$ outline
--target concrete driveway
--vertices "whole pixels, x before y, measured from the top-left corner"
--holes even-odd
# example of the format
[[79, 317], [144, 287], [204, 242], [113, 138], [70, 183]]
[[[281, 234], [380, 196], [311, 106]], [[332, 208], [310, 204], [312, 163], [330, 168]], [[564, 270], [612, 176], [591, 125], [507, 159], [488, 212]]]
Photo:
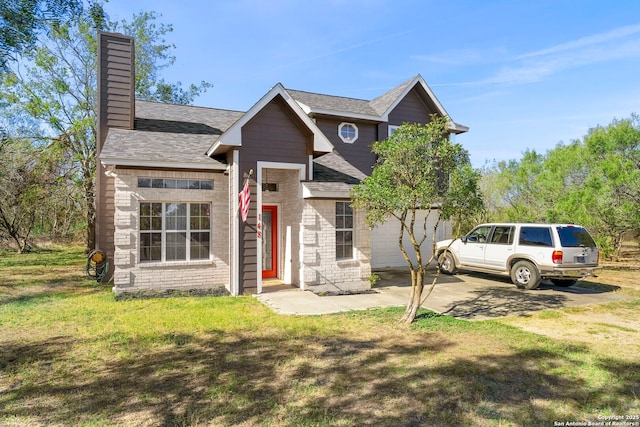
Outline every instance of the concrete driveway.
[[[503, 317], [523, 315], [541, 310], [604, 303], [627, 298], [615, 292], [618, 288], [608, 285], [602, 285], [595, 287], [582, 287], [578, 284], [568, 288], [556, 287], [544, 281], [538, 289], [527, 291], [518, 290], [507, 278], [471, 273], [463, 273], [453, 276], [440, 275], [434, 290], [425, 302], [424, 307], [439, 313], [467, 320], [480, 320]], [[381, 278], [374, 288], [372, 293], [353, 295], [321, 296], [294, 288], [280, 288], [276, 291], [263, 293], [255, 296], [277, 313], [292, 315], [315, 315], [392, 306], [405, 306], [409, 299], [410, 289], [410, 278], [408, 270], [395, 269], [376, 272]], [[429, 275], [425, 281], [427, 292], [433, 276]]]

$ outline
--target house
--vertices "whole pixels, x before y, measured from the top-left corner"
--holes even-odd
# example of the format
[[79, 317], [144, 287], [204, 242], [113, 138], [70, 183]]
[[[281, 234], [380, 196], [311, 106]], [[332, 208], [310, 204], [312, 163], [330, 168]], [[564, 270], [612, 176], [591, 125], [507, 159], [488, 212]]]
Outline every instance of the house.
[[[370, 101], [291, 90], [277, 84], [245, 112], [134, 100], [134, 40], [121, 34], [101, 33], [99, 37], [97, 216], [96, 245], [112, 260], [114, 293], [152, 290], [226, 287], [232, 295], [261, 292], [264, 281], [274, 279], [316, 292], [358, 292], [369, 288], [370, 268], [404, 265], [397, 244], [398, 225], [391, 222], [371, 231], [364, 223], [364, 213], [350, 207], [350, 189], [371, 172], [375, 159], [369, 144], [387, 137], [402, 122], [426, 123], [432, 113], [448, 115], [421, 76], [417, 76]], [[243, 189], [247, 181], [250, 195], [246, 221], [241, 220], [239, 194]], [[451, 121], [451, 133], [464, 133], [469, 129]]]

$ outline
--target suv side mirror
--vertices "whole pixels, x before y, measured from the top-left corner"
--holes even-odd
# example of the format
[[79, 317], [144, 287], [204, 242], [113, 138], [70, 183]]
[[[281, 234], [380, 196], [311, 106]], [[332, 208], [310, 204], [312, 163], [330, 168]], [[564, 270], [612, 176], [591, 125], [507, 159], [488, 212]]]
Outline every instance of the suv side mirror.
[[465, 236], [467, 235], [463, 236], [459, 239], [464, 243], [467, 243], [467, 236]]

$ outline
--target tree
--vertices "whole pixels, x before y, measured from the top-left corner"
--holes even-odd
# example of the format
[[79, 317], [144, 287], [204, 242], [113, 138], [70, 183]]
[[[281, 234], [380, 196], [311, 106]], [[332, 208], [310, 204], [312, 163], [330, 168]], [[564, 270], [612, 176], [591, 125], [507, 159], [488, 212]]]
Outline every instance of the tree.
[[100, 3], [94, 3], [91, 8], [63, 23], [57, 23], [49, 27], [49, 37], [39, 41], [15, 63], [4, 77], [0, 91], [0, 100], [11, 106], [15, 115], [25, 112], [40, 125], [31, 129], [32, 133], [22, 136], [34, 141], [61, 145], [64, 151], [71, 154], [75, 168], [74, 180], [81, 189], [84, 199], [84, 208], [87, 228], [86, 247], [91, 250], [95, 245], [95, 183], [97, 122], [96, 118], [97, 56], [97, 30], [133, 32], [138, 36], [145, 35], [136, 42], [136, 92], [146, 99], [180, 103], [190, 102], [209, 85], [203, 82], [200, 86], [192, 85], [188, 91], [184, 91], [179, 84], [170, 84], [158, 79], [159, 71], [172, 63], [175, 58], [171, 54], [172, 46], [165, 43], [164, 36], [173, 29], [165, 25], [155, 26], [155, 13], [143, 13], [135, 15], [130, 25], [125, 21], [118, 23], [110, 22]]
[[41, 32], [46, 30], [51, 24], [63, 22], [82, 10], [82, 1], [78, 0], [0, 0], [0, 70], [6, 70], [8, 63], [18, 58], [22, 53], [35, 45]]
[[[460, 221], [467, 215], [472, 215], [479, 211], [481, 204], [478, 187], [479, 174], [471, 168], [468, 153], [458, 144], [452, 143], [448, 136], [448, 118], [434, 115], [426, 125], [404, 124], [387, 139], [373, 143], [372, 150], [379, 157], [371, 175], [354, 188], [352, 195], [354, 207], [366, 210], [366, 223], [372, 227], [385, 221], [392, 216], [400, 221], [398, 245], [411, 272], [411, 296], [401, 322], [412, 323], [423, 301], [424, 278], [427, 268], [433, 257], [427, 261], [422, 252], [422, 246], [427, 238], [427, 219], [421, 224], [416, 224], [416, 213], [420, 210], [428, 210], [430, 214], [438, 215], [433, 235], [440, 221], [454, 218]], [[417, 260], [415, 265], [403, 245], [405, 233], [409, 238]]]
[[584, 198], [588, 200], [592, 218], [585, 218], [585, 221], [596, 218], [593, 225], [600, 238], [598, 243], [614, 257], [618, 256], [624, 237], [628, 233], [640, 234], [640, 117], [633, 113], [630, 118], [622, 120], [614, 120], [606, 127], [599, 126], [590, 130], [583, 141], [590, 165], [590, 173], [584, 184]]
[[49, 207], [53, 206], [50, 200], [52, 194], [56, 194], [60, 183], [59, 179], [63, 163], [61, 153], [54, 150], [38, 150], [28, 141], [8, 137], [4, 135], [0, 140], [0, 162], [3, 166], [0, 172], [0, 236], [12, 240], [21, 254], [28, 246], [28, 241], [39, 215]]
[[494, 160], [493, 162], [487, 162], [480, 170], [481, 178], [480, 176], [479, 186], [483, 201], [483, 211], [478, 223], [489, 222], [506, 222], [506, 217], [505, 210], [508, 205], [508, 201], [505, 196], [505, 188], [509, 187], [503, 183], [503, 176], [499, 173], [506, 168], [507, 162], [503, 161], [498, 162]]
[[544, 155], [538, 153], [534, 150], [527, 150], [520, 161], [512, 160], [498, 164], [498, 177], [496, 181], [497, 193], [501, 200], [498, 205], [502, 206], [502, 215], [506, 221], [539, 222], [544, 221], [544, 209], [541, 210], [539, 182], [537, 178], [543, 170]]
[[583, 141], [576, 140], [568, 144], [559, 144], [544, 155], [529, 150], [524, 153], [522, 159], [499, 163], [490, 168], [485, 168], [481, 185], [490, 210], [488, 220], [493, 222], [497, 221], [571, 223], [581, 224], [592, 231], [604, 257], [617, 256], [625, 235], [640, 232], [640, 118], [633, 113], [630, 119], [616, 120], [606, 127], [599, 126], [590, 130]]
[[443, 195], [443, 202], [440, 208], [441, 213], [440, 217], [444, 219], [450, 219], [453, 223], [453, 235], [459, 236], [468, 231], [477, 224], [482, 221], [484, 210], [484, 201], [479, 186], [480, 176], [480, 172], [472, 167], [467, 156], [466, 160], [462, 159], [461, 163], [455, 166], [449, 176], [447, 191]]

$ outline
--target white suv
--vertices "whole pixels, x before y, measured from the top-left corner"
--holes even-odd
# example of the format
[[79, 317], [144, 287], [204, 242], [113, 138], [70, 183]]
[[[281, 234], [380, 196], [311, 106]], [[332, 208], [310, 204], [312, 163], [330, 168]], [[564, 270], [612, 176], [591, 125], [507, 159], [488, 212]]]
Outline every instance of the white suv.
[[571, 286], [580, 278], [592, 276], [599, 267], [599, 251], [592, 237], [583, 227], [569, 224], [543, 224], [502, 223], [479, 225], [462, 238], [437, 242], [436, 251], [439, 267], [442, 273], [453, 274], [459, 269], [491, 273], [508, 276], [519, 289], [536, 289], [543, 279], [550, 279], [556, 286]]

